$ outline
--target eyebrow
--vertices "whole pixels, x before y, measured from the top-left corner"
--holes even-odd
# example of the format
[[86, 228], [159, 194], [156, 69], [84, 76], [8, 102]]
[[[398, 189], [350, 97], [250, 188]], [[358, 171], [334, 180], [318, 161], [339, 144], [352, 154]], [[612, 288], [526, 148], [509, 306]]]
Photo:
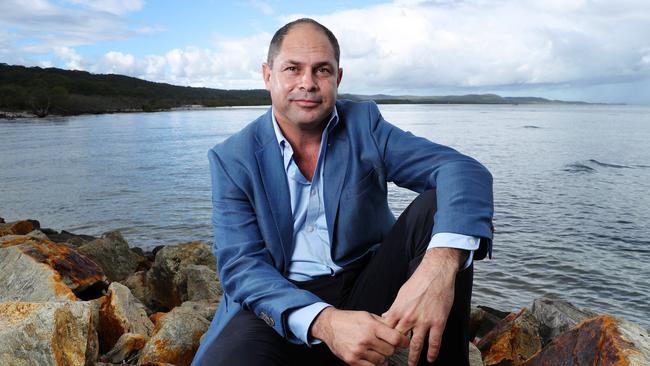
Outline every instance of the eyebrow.
[[[313, 67], [318, 68], [316, 67], [327, 66], [334, 67], [334, 66], [331, 62], [327, 61], [321, 61], [314, 64], [313, 63]], [[295, 65], [305, 65], [305, 63], [303, 62], [298, 61], [294, 60], [287, 60], [281, 63], [284, 65], [286, 64]]]

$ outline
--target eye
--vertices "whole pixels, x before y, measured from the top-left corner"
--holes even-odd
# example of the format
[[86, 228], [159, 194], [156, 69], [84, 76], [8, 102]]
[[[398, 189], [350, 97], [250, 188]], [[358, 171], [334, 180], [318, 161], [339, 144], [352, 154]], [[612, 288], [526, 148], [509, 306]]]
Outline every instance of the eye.
[[317, 73], [321, 74], [325, 74], [328, 75], [332, 73], [328, 67], [320, 67], [317, 69]]
[[298, 68], [295, 66], [288, 66], [283, 70], [293, 73], [298, 71]]

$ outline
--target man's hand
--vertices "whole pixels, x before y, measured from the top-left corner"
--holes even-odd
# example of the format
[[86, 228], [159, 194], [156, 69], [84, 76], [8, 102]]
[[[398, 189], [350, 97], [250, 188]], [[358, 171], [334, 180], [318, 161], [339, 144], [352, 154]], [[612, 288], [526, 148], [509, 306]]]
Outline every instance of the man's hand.
[[390, 309], [382, 315], [389, 325], [404, 334], [412, 329], [412, 337], [410, 341], [408, 361], [409, 366], [416, 366], [426, 337], [429, 337], [428, 344], [427, 359], [430, 363], [436, 359], [440, 349], [442, 336], [450, 310], [453, 304], [455, 279], [456, 275], [466, 256], [466, 252], [461, 250], [449, 248], [431, 248], [425, 255], [416, 270], [409, 279], [400, 289], [397, 296]]
[[333, 353], [348, 364], [353, 365], [369, 366], [382, 364], [386, 358], [394, 353], [396, 347], [408, 347], [408, 338], [401, 333], [385, 324], [384, 320], [379, 316], [363, 311], [350, 311], [340, 310], [333, 307], [327, 307], [315, 319], [309, 332], [312, 336], [325, 342]]

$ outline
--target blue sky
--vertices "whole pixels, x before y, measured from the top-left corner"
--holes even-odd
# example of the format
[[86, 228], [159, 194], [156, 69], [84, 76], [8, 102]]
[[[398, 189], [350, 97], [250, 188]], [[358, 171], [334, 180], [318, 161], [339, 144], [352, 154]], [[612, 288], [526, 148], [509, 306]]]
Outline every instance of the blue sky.
[[334, 31], [342, 46], [341, 65], [345, 70], [340, 92], [431, 95], [479, 93], [495, 93], [512, 96], [528, 95], [559, 99], [650, 104], [650, 2], [646, 0], [461, 0], [327, 1], [320, 2], [257, 0], [234, 2], [204, 0], [196, 1], [95, 0], [1, 0], [0, 5], [0, 63], [85, 70], [97, 73], [119, 73], [154, 81], [183, 85], [238, 89], [263, 87], [260, 69], [272, 33], [284, 23], [301, 16], [313, 17]]

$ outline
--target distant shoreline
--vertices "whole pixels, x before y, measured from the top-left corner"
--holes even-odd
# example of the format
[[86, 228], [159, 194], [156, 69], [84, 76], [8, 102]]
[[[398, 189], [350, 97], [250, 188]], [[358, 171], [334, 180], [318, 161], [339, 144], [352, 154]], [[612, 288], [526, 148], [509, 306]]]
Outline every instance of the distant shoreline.
[[[174, 107], [168, 109], [150, 110], [133, 109], [100, 111], [84, 113], [66, 114], [59, 114], [51, 113], [46, 116], [41, 117], [27, 110], [12, 111], [0, 110], [0, 120], [8, 120], [34, 118], [53, 117], [64, 117], [112, 114], [135, 113], [151, 113], [164, 112], [209, 110], [235, 108], [267, 108], [271, 105], [245, 105], [215, 106], [211, 106], [193, 105]], [[507, 103], [503, 102], [499, 103], [461, 102], [439, 102], [423, 101], [401, 100], [373, 100], [380, 105], [447, 105], [451, 106], [458, 105], [490, 105], [494, 106], [498, 105], [507, 106], [566, 106], [570, 105], [579, 106], [624, 106], [629, 104], [621, 103], [597, 103], [575, 102], [563, 102], [525, 103]]]

